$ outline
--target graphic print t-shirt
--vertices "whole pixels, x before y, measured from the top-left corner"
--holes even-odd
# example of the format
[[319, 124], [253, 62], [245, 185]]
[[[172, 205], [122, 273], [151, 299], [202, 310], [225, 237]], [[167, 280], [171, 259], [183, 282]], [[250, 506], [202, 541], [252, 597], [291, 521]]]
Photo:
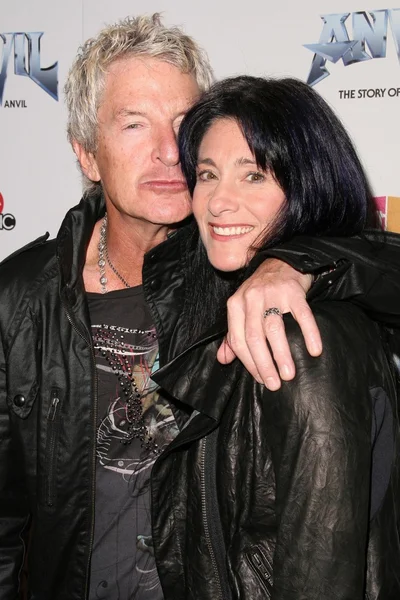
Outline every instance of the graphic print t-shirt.
[[179, 433], [170, 406], [157, 391], [157, 387], [149, 377], [158, 367], [158, 346], [155, 328], [143, 296], [142, 285], [134, 288], [101, 294], [88, 293], [88, 298], [96, 360], [98, 384], [98, 411], [95, 518], [94, 540], [91, 567], [89, 600], [162, 600], [163, 596], [156, 568], [151, 536], [150, 503], [150, 473], [157, 454], [141, 446], [141, 441], [135, 438], [127, 445], [129, 420], [122, 382], [126, 382], [126, 378], [121, 377], [122, 369], [131, 369], [134, 383], [141, 393], [142, 408], [147, 429], [160, 448], [169, 443]]

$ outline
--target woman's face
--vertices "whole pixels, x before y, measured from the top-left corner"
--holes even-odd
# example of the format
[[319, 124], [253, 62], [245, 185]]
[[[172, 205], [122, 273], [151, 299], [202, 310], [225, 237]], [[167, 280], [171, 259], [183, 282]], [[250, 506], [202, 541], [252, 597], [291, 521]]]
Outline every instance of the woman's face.
[[251, 256], [248, 251], [258, 237], [272, 222], [285, 201], [284, 193], [271, 175], [258, 169], [253, 155], [236, 121], [228, 119], [220, 119], [212, 124], [203, 138], [199, 149], [196, 184], [193, 195], [193, 212], [199, 227], [201, 237], [210, 261], [215, 268], [224, 271], [234, 271], [246, 265]]

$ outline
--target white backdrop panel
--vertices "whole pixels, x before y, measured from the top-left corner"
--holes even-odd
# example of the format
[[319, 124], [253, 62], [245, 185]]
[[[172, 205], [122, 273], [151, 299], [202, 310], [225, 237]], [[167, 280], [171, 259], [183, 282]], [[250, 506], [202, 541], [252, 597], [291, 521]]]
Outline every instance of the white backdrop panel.
[[[0, 134], [2, 142], [0, 146], [0, 192], [5, 200], [3, 212], [15, 215], [16, 225], [12, 230], [0, 229], [0, 259], [24, 244], [47, 231], [54, 235], [67, 208], [75, 203], [80, 193], [80, 177], [65, 135], [66, 112], [63, 100], [62, 88], [70, 65], [82, 38], [82, 0], [69, 0], [65, 2], [55, 2], [51, 0], [19, 0], [0, 4], [0, 33], [17, 32], [44, 32], [40, 42], [40, 64], [43, 69], [49, 67], [58, 61], [58, 102], [30, 78], [14, 74], [14, 47], [9, 58], [3, 98], [3, 105], [0, 109]], [[8, 108], [5, 103], [24, 100], [26, 108]], [[0, 59], [4, 44], [0, 38]], [[27, 53], [27, 41], [25, 37], [25, 50]]]

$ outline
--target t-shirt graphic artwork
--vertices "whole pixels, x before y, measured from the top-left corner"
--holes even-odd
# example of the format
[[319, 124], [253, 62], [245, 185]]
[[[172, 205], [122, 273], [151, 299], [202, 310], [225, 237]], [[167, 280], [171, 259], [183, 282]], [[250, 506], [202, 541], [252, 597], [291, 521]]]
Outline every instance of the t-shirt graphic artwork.
[[158, 341], [149, 310], [144, 300], [142, 286], [103, 294], [88, 294], [98, 381], [98, 411], [95, 518], [95, 527], [91, 571], [89, 600], [107, 599], [118, 600], [162, 600], [163, 596], [156, 568], [151, 535], [150, 502], [150, 481], [151, 469], [159, 451], [176, 437], [178, 429], [169, 404], [158, 392], [150, 377], [158, 367]]

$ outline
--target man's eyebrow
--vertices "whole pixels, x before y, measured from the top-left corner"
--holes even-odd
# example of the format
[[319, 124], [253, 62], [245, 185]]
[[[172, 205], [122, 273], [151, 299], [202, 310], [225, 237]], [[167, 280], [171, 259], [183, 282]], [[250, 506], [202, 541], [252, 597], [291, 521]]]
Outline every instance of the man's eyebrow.
[[[114, 115], [116, 119], [122, 119], [125, 117], [140, 117], [147, 118], [147, 114], [145, 112], [138, 110], [132, 110], [129, 108], [122, 108], [116, 111]], [[187, 109], [179, 111], [174, 117], [174, 120], [185, 116], [190, 107], [190, 105]]]
[[142, 117], [146, 117], [146, 113], [139, 111], [123, 108], [117, 111], [116, 111], [114, 115], [116, 119], [120, 118], [136, 116]]

